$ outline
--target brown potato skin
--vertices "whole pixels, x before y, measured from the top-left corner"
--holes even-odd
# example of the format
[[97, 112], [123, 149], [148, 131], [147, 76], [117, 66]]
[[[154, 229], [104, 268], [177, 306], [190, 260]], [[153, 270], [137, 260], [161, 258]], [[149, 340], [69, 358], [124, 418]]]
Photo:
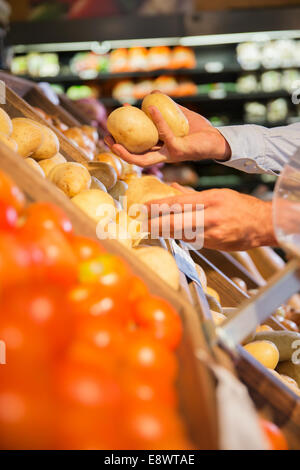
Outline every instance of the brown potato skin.
[[140, 154], [150, 150], [150, 149], [157, 144], [159, 137], [157, 129], [149, 117], [138, 108], [131, 106], [127, 106], [118, 108], [111, 113], [108, 118], [107, 125], [108, 130], [114, 138], [116, 142], [124, 146], [128, 151], [136, 154]]
[[13, 130], [11, 136], [12, 139], [17, 142], [19, 155], [25, 158], [31, 156], [42, 145], [44, 141], [44, 137], [43, 133], [40, 128], [35, 121], [25, 118], [12, 118]]
[[152, 119], [151, 115], [148, 109], [151, 106], [155, 106], [159, 110], [175, 137], [183, 137], [189, 134], [189, 124], [187, 119], [177, 104], [168, 96], [164, 94], [159, 92], [155, 92], [148, 95], [143, 99], [142, 106], [142, 111], [144, 111], [150, 119]]

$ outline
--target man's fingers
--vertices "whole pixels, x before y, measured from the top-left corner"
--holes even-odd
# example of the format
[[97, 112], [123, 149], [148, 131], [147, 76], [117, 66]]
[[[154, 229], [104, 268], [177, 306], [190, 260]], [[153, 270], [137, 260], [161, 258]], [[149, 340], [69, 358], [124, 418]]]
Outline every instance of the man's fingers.
[[105, 144], [109, 147], [111, 148], [115, 143], [115, 142], [112, 136], [106, 136], [104, 139]]
[[130, 164], [134, 164], [143, 167], [147, 167], [159, 163], [163, 162], [167, 160], [166, 156], [160, 151], [150, 152], [143, 154], [132, 154], [125, 149], [126, 148], [119, 144], [114, 144], [111, 148], [112, 152]]
[[158, 130], [161, 141], [162, 140], [166, 143], [171, 143], [174, 139], [174, 135], [167, 124], [159, 110], [154, 106], [150, 106], [148, 109], [155, 124]]
[[157, 217], [158, 215], [159, 205], [161, 213], [167, 213], [170, 207], [174, 206], [183, 209], [186, 204], [185, 210], [194, 210], [200, 206], [208, 207], [212, 204], [212, 200], [207, 193], [210, 191], [197, 192], [195, 191], [191, 191], [178, 195], [172, 196], [165, 198], [149, 201], [145, 204], [148, 208], [149, 218], [152, 211], [152, 217]]
[[202, 211], [195, 212], [197, 211], [183, 215], [182, 213], [168, 214], [163, 214], [162, 216], [148, 220], [148, 231], [153, 239], [158, 237], [173, 238], [190, 242], [201, 241], [203, 241], [203, 230], [204, 220]]

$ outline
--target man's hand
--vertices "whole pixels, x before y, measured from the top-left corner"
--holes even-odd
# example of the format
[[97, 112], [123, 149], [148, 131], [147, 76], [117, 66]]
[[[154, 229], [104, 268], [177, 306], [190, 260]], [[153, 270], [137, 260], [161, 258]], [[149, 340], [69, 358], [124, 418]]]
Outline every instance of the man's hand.
[[114, 153], [129, 163], [138, 165], [142, 167], [147, 167], [161, 162], [176, 163], [182, 161], [194, 161], [206, 159], [214, 159], [222, 161], [228, 160], [231, 155], [231, 150], [229, 145], [221, 133], [216, 129], [202, 116], [181, 106], [179, 106], [189, 121], [189, 135], [182, 137], [175, 137], [159, 111], [155, 106], [149, 107], [154, 122], [159, 132], [160, 139], [162, 144], [155, 147], [150, 151], [143, 154], [132, 154], [125, 149], [122, 145], [115, 143], [114, 139], [110, 136], [105, 138], [106, 143]]
[[[157, 201], [148, 202], [149, 226], [153, 223], [160, 228], [160, 232], [168, 217], [170, 225], [170, 230], [172, 235], [176, 234], [178, 227], [176, 227], [176, 217], [168, 212], [167, 205], [179, 204], [183, 207], [186, 203], [192, 205], [192, 217], [189, 218], [190, 227], [185, 227], [191, 230], [197, 231], [196, 222], [196, 205], [203, 204], [204, 208], [204, 247], [226, 251], [242, 251], [261, 246], [276, 246], [278, 243], [275, 237], [272, 218], [272, 203], [263, 201], [248, 195], [241, 194], [235, 191], [228, 189], [214, 189], [200, 192], [186, 189], [182, 195], [172, 197]], [[151, 213], [151, 207], [154, 203], [159, 205], [165, 204], [163, 210], [158, 213]], [[177, 189], [183, 189], [178, 185], [176, 185]], [[183, 240], [191, 242], [193, 240], [186, 240], [183, 236]]]

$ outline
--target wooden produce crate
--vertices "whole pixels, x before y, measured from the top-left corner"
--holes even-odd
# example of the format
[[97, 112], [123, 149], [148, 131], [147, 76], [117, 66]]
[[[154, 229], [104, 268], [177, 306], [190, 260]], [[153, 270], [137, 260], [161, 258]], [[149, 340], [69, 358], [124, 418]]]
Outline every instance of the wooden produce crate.
[[[207, 367], [195, 357], [195, 350], [204, 349], [208, 355], [210, 354], [203, 336], [198, 317], [191, 305], [177, 292], [164, 283], [155, 273], [147, 269], [131, 252], [116, 241], [103, 240], [102, 245], [110, 252], [121, 256], [130, 266], [132, 270], [144, 280], [153, 294], [157, 294], [166, 299], [175, 307], [181, 316], [184, 328], [183, 340], [178, 350], [179, 370], [178, 390], [181, 410], [190, 436], [196, 447], [200, 449], [218, 449], [218, 433], [215, 396], [215, 380]], [[2, 144], [0, 144], [0, 168], [12, 177], [23, 191], [29, 201], [49, 201], [55, 203], [63, 209], [72, 221], [76, 233], [96, 239], [96, 224], [74, 205], [66, 196], [47, 180], [43, 178], [34, 170], [18, 155]], [[11, 102], [4, 107], [10, 111]], [[12, 95], [8, 94], [8, 99]]]
[[0, 69], [0, 79], [12, 90], [25, 101], [35, 107], [39, 107], [51, 116], [59, 118], [61, 121], [70, 127], [79, 126], [81, 125], [80, 121], [72, 114], [71, 114], [61, 106], [53, 104], [46, 96], [37, 84], [29, 80], [18, 77], [2, 71]]
[[[300, 397], [293, 393], [293, 391], [284, 384], [241, 347], [239, 347], [235, 353], [227, 351], [234, 363], [236, 371], [240, 379], [245, 383], [256, 406], [263, 414], [277, 424], [284, 432], [292, 449], [300, 449]], [[212, 263], [212, 259], [216, 260], [220, 266], [224, 254], [220, 252], [212, 252], [212, 250], [201, 250], [201, 252], [191, 252], [192, 257], [205, 271], [209, 285], [218, 291], [221, 299], [221, 303], [223, 307], [238, 307], [250, 297], [236, 285], [218, 268]], [[226, 257], [226, 272], [232, 277], [237, 275], [247, 282], [247, 273], [242, 277], [242, 269], [239, 275], [236, 270], [236, 263], [234, 259], [231, 268], [229, 264], [230, 257]], [[272, 316], [266, 323], [275, 330], [287, 330]], [[251, 288], [259, 288], [253, 279], [252, 281]], [[203, 255], [209, 252], [209, 260]]]
[[59, 95], [60, 106], [68, 113], [72, 115], [78, 121], [80, 125], [91, 125], [91, 122], [88, 116], [86, 116], [84, 112], [69, 98], [64, 94], [60, 94], [62, 95]]
[[[58, 138], [60, 143], [60, 152], [68, 161], [76, 161], [80, 163], [86, 163], [88, 160], [84, 152], [55, 127], [41, 117], [39, 113], [34, 110], [32, 106], [39, 106], [46, 112], [63, 120], [64, 111], [53, 105], [37, 87], [29, 81], [25, 81], [16, 77], [13, 79], [4, 77], [4, 73], [0, 77], [6, 84], [6, 104], [1, 107], [12, 117], [25, 117], [36, 121], [51, 128]], [[68, 122], [73, 126], [79, 124], [71, 115]], [[29, 92], [24, 91], [24, 81], [32, 86]], [[12, 85], [17, 92], [10, 88], [8, 81]], [[24, 96], [28, 102], [27, 102], [20, 96]], [[22, 84], [20, 84], [18, 80], [22, 80]], [[19, 83], [16, 85], [15, 79]], [[57, 108], [56, 112], [53, 111]]]

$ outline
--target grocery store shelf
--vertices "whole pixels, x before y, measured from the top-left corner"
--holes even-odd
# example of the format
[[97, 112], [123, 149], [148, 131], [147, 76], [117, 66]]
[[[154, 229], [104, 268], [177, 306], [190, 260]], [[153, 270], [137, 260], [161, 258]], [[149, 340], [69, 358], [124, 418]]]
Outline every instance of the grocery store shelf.
[[238, 64], [234, 64], [231, 66], [225, 67], [221, 70], [217, 72], [210, 72], [204, 68], [190, 69], [160, 69], [148, 71], [131, 71], [119, 73], [115, 73], [103, 72], [98, 74], [93, 77], [83, 77], [78, 75], [72, 74], [61, 75], [50, 77], [43, 77], [21, 76], [23, 78], [35, 81], [45, 81], [51, 83], [55, 83], [76, 82], [78, 83], [87, 81], [116, 79], [137, 78], [142, 78], [155, 77], [161, 75], [183, 75], [187, 76], [202, 75], [217, 75], [237, 73], [243, 72], [243, 69]]
[[[238, 101], [259, 100], [265, 100], [274, 99], [282, 97], [288, 97], [290, 96], [288, 92], [284, 90], [278, 90], [278, 91], [270, 93], [263, 92], [247, 93], [228, 92], [225, 96], [221, 97], [220, 98], [211, 94], [203, 94], [181, 97], [172, 97], [176, 102], [181, 103], [185, 103], [215, 101], [230, 101], [234, 100]], [[99, 99], [105, 106], [112, 107], [123, 105], [120, 101], [113, 98], [108, 98], [104, 97]], [[142, 100], [133, 100], [129, 101], [135, 105], [140, 105]]]

